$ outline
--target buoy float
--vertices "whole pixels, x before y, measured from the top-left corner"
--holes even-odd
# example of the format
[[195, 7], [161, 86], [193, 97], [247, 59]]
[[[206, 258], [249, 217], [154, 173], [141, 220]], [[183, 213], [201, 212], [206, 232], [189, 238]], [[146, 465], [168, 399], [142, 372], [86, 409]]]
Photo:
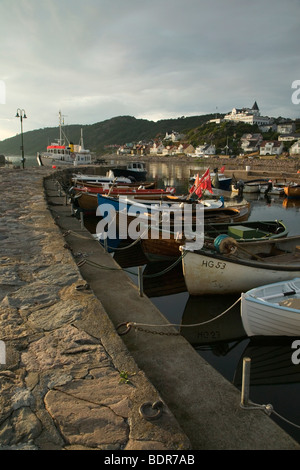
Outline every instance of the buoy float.
[[237, 241], [233, 238], [225, 234], [224, 234], [217, 236], [214, 241], [214, 246], [217, 252], [218, 252], [222, 254], [234, 254], [237, 249]]

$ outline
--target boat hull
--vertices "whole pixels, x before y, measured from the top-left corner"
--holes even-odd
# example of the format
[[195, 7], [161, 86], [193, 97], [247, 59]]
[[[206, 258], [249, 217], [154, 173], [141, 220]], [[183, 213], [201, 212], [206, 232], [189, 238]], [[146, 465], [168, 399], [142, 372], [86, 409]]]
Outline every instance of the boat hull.
[[284, 187], [284, 191], [285, 195], [289, 198], [293, 198], [300, 199], [300, 185], [290, 185], [292, 186], [288, 186]]
[[[283, 223], [279, 221], [251, 222], [246, 222], [241, 226], [235, 223], [215, 223], [211, 224], [209, 218], [209, 213], [204, 214], [204, 236], [206, 240], [213, 242], [216, 237], [223, 234], [233, 236], [235, 230], [238, 234], [240, 229], [243, 235], [243, 228], [245, 233], [250, 232], [247, 238], [236, 238], [239, 243], [243, 243], [251, 241], [257, 241], [268, 238], [281, 238], [288, 235], [288, 231]], [[180, 256], [179, 247], [187, 241], [183, 233], [166, 232], [160, 227], [152, 227], [148, 234], [147, 238], [141, 240], [142, 248], [145, 254], [149, 260], [157, 259], [163, 257], [173, 258]]]
[[[300, 336], [300, 279], [294, 279], [289, 281], [276, 283], [269, 285], [265, 285], [242, 294], [241, 299], [241, 316], [244, 328], [248, 336]], [[298, 301], [298, 308], [293, 308], [294, 303]]]
[[[135, 190], [135, 191], [128, 189], [129, 190], [124, 189], [104, 190], [98, 189], [93, 191], [91, 190], [86, 191], [79, 188], [73, 188], [75, 195], [74, 199], [76, 200], [80, 208], [85, 211], [96, 211], [99, 204], [98, 196], [107, 195], [110, 193], [111, 198], [116, 198], [116, 203], [114, 207], [117, 211], [119, 207], [119, 197], [128, 197], [132, 198], [131, 204], [139, 197], [139, 202], [144, 201], [145, 203], [154, 202], [159, 205], [160, 201], [167, 202], [167, 198], [165, 201], [163, 200], [170, 194], [162, 190], [148, 189], [150, 190]], [[101, 203], [110, 204], [110, 200], [101, 198]]]
[[50, 166], [52, 167], [57, 165], [58, 166], [84, 166], [89, 165], [92, 163], [90, 158], [86, 160], [81, 160], [77, 159], [75, 160], [69, 159], [65, 159], [65, 157], [55, 158], [51, 156], [41, 155], [41, 154], [37, 156], [38, 165], [43, 166]]
[[[266, 258], [263, 262], [256, 259], [238, 259], [234, 257], [220, 255], [212, 250], [187, 251], [181, 246], [183, 271], [187, 288], [190, 295], [223, 294], [229, 294], [245, 292], [253, 288], [266, 284], [288, 280], [292, 277], [300, 277], [300, 252], [295, 254], [291, 253], [289, 261], [281, 264], [278, 256], [275, 257], [276, 261]], [[300, 237], [290, 237], [272, 241], [256, 242], [240, 245], [238, 250], [244, 250], [245, 245], [249, 251], [252, 244], [252, 255], [257, 257], [263, 247], [267, 249], [275, 248], [276, 243], [280, 246], [299, 245], [300, 241]], [[283, 255], [286, 261], [287, 256]]]

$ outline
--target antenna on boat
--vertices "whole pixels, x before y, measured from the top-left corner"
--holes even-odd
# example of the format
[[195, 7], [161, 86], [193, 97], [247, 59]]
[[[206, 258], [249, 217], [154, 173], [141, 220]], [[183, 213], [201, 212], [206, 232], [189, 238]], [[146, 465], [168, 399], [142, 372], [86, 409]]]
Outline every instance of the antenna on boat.
[[83, 130], [81, 127], [81, 135], [80, 144], [82, 151], [84, 149], [83, 134]]
[[[59, 134], [60, 132], [59, 141], [59, 145], [62, 145], [66, 139], [69, 145], [69, 142], [63, 130], [64, 122], [64, 117], [66, 117], [66, 115], [62, 115], [61, 110], [59, 112]], [[63, 135], [64, 139], [62, 137]]]

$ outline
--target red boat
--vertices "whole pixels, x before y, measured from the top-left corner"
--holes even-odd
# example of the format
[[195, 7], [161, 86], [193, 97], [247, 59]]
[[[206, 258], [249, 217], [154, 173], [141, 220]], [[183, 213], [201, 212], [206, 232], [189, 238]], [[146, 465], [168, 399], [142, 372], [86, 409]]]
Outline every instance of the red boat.
[[113, 186], [109, 188], [102, 186], [90, 187], [92, 186], [73, 186], [70, 191], [71, 197], [79, 206], [84, 212], [95, 212], [98, 206], [97, 194], [109, 195], [114, 197], [119, 196], [138, 196], [139, 199], [147, 199], [160, 200], [165, 197], [174, 195], [175, 191], [175, 188], [158, 189], [149, 189], [142, 187], [135, 187]]

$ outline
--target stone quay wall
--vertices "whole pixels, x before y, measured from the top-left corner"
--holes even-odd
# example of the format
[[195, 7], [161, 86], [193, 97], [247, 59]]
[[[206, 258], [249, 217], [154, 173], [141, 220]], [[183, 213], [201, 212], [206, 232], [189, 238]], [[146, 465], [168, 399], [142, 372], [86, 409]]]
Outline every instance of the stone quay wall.
[[22, 170], [3, 168], [0, 172], [1, 197], [0, 202], [0, 344], [5, 346], [5, 359], [2, 351], [0, 369], [0, 450], [89, 450], [190, 449], [189, 441], [166, 406], [158, 424], [141, 416], [140, 408], [143, 403], [160, 401], [160, 396], [134, 362], [107, 316], [100, 302], [86, 285], [80, 274], [73, 256], [67, 248], [63, 236], [50, 211], [45, 198], [43, 179], [54, 171], [43, 168]]

